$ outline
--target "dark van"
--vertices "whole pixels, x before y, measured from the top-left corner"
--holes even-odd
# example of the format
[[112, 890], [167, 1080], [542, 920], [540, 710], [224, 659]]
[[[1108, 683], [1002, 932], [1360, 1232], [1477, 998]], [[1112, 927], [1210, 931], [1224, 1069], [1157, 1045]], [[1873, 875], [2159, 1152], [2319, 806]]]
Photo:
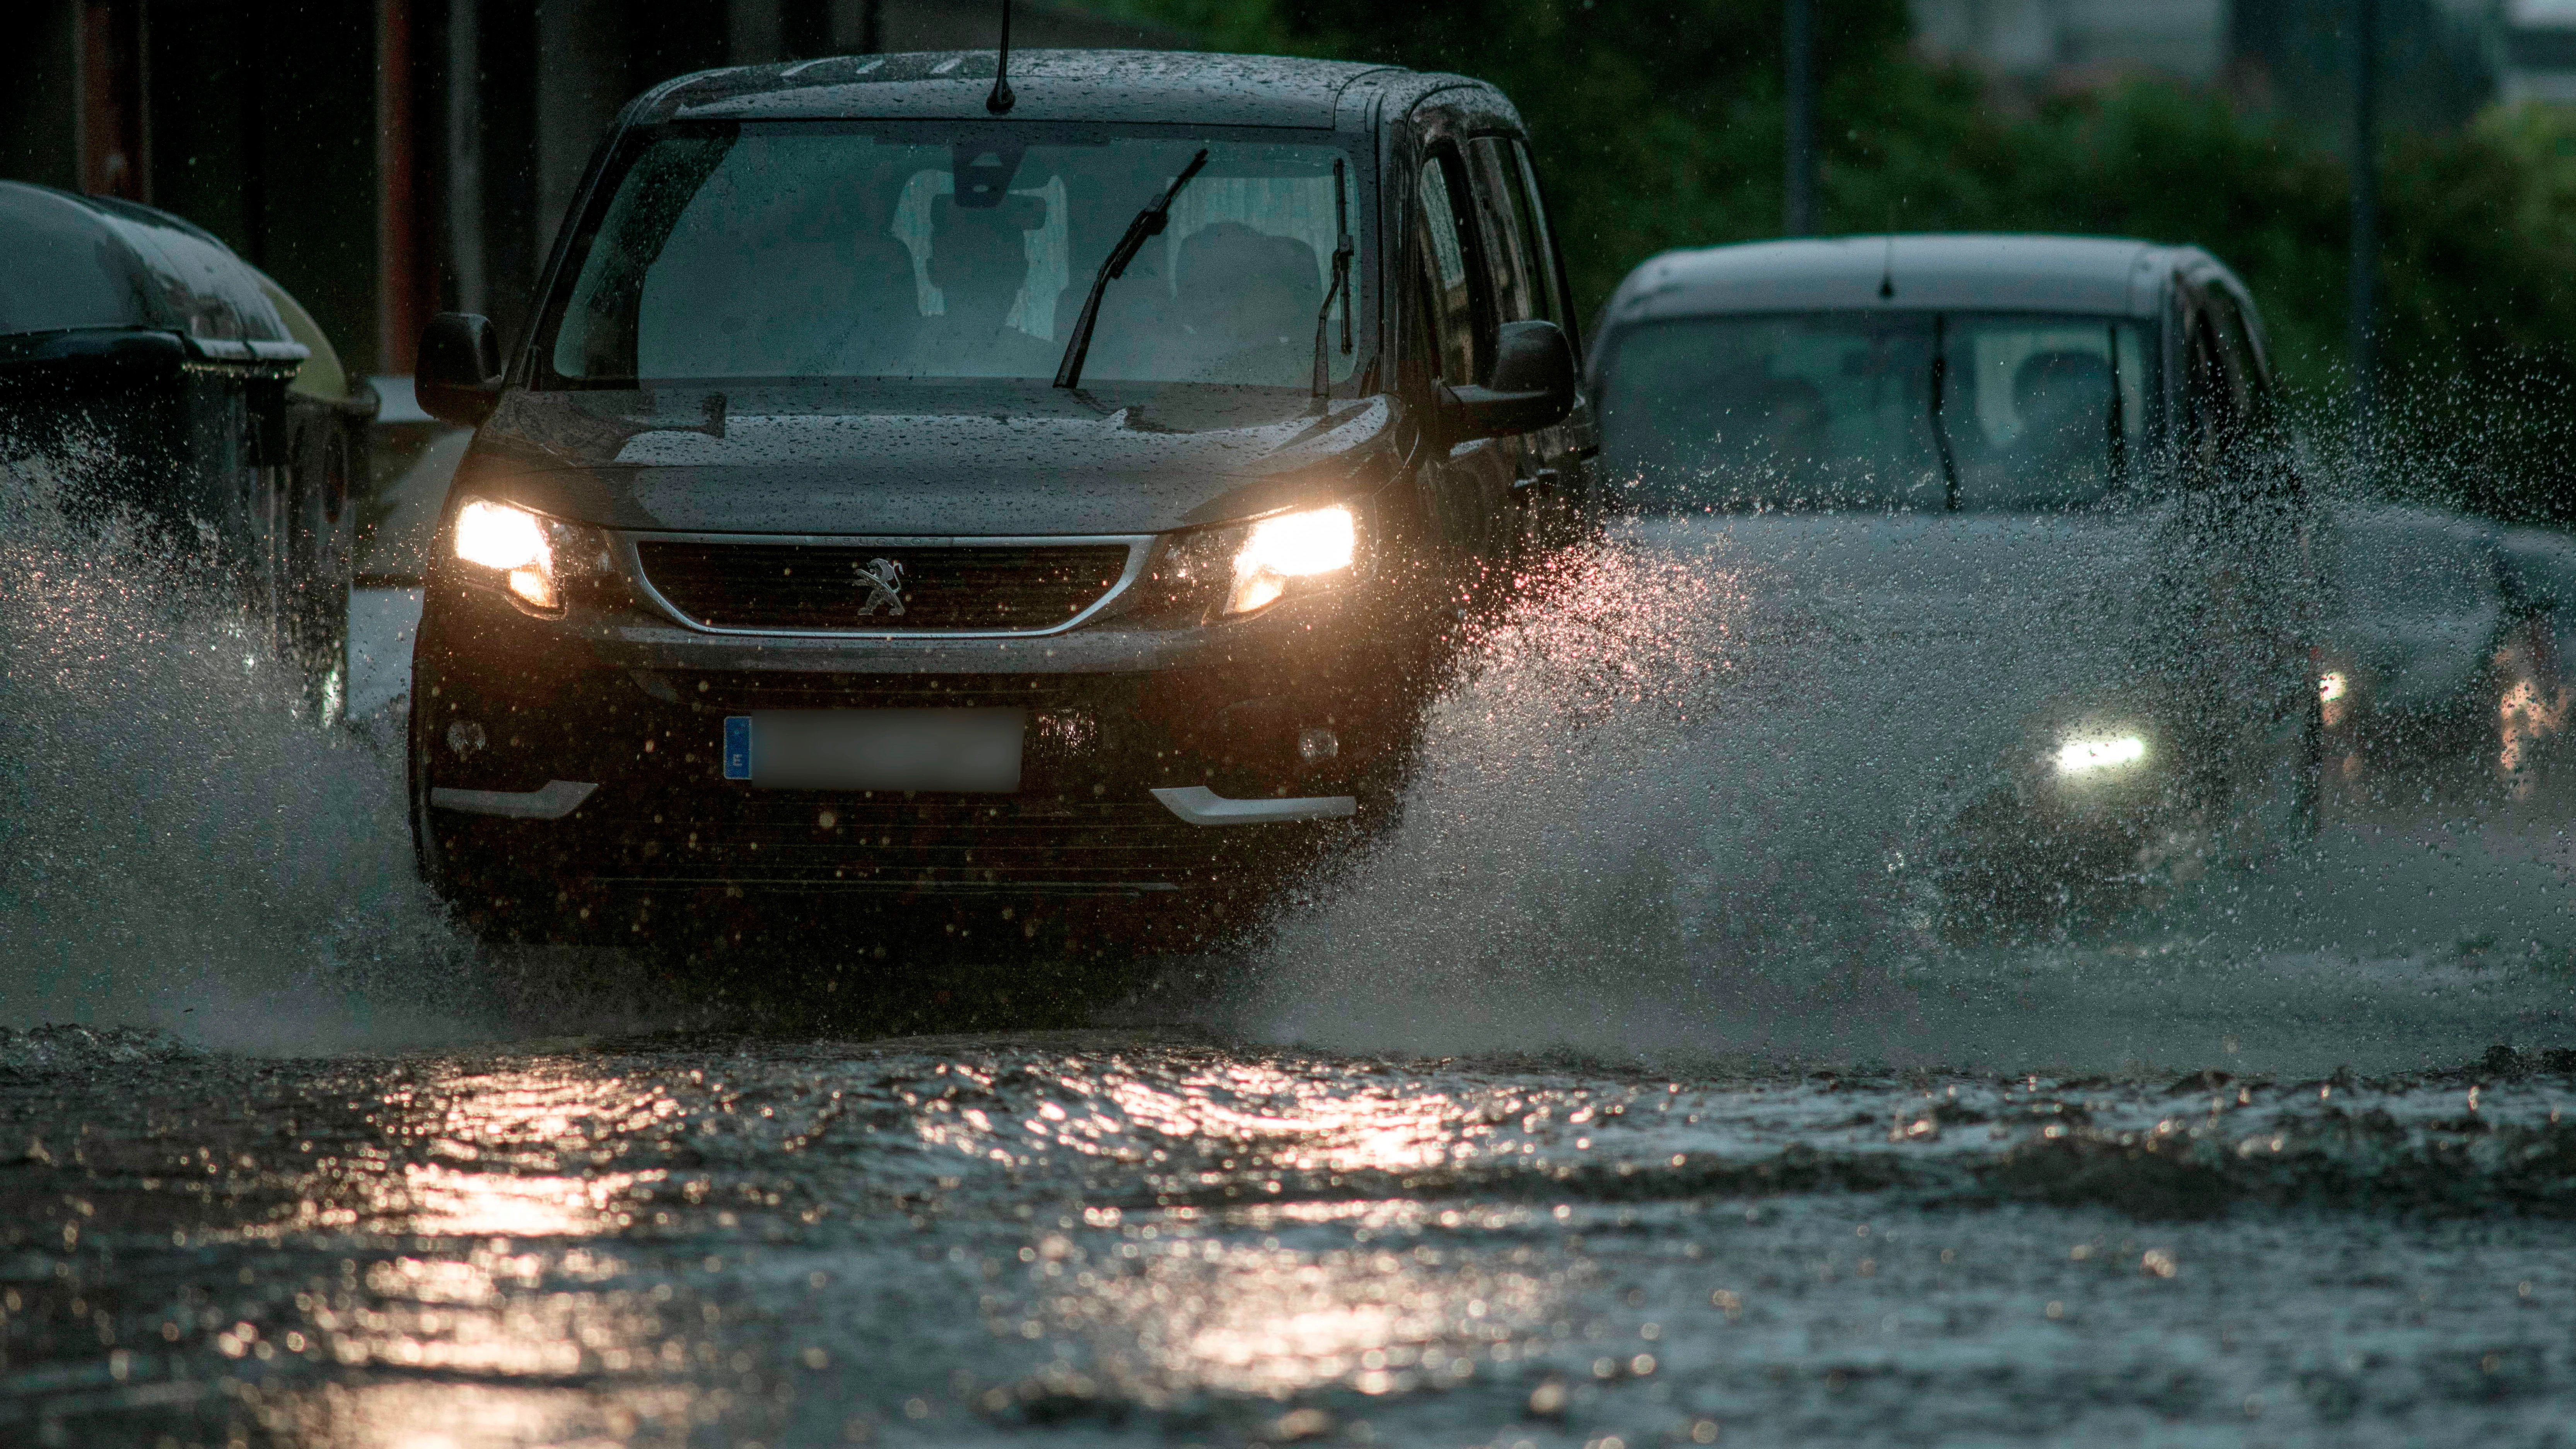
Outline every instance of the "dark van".
[[1014, 56], [1005, 86], [990, 52], [851, 57], [690, 75], [635, 99], [606, 135], [555, 250], [530, 336], [505, 362], [481, 318], [441, 316], [422, 342], [423, 406], [480, 430], [445, 505], [415, 657], [411, 793], [424, 872], [486, 929], [629, 928], [686, 900], [760, 890], [1157, 896], [1257, 878], [1382, 816], [1446, 640], [1548, 519], [1580, 507], [1591, 438], [1564, 279], [1516, 111], [1479, 81], [1366, 65], [1218, 55], [1042, 51]]

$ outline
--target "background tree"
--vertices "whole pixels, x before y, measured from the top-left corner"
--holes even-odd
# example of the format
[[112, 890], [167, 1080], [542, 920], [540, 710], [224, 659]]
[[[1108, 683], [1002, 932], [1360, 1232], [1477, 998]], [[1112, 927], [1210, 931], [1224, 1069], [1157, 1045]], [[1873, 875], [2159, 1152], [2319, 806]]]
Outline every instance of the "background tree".
[[[2341, 449], [2347, 168], [2323, 136], [2234, 107], [2216, 93], [2148, 79], [2034, 104], [1972, 72], [1913, 54], [1903, 0], [1818, 0], [1822, 232], [1998, 229], [2126, 235], [2207, 246], [2247, 278], [2269, 318], [2274, 351], [2329, 478]], [[1434, 7], [1387, 6], [1380, 0], [1118, 0], [1127, 10], [1203, 35], [1211, 46], [1384, 61], [1476, 75], [1505, 87], [1528, 117], [1582, 309], [1590, 312], [1637, 262], [1661, 250], [1775, 236], [1782, 211], [1781, 19], [1777, 0], [1460, 0]], [[2551, 107], [2491, 112], [2463, 130], [2392, 137], [2385, 151], [2383, 373], [2386, 479], [2400, 491], [2514, 518], [2576, 518], [2576, 117]]]

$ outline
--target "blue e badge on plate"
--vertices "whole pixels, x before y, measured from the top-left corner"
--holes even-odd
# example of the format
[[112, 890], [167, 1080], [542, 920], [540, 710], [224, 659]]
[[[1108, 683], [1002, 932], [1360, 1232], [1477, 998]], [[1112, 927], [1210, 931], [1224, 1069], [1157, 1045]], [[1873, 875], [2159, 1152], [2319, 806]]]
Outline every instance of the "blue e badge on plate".
[[725, 779], [749, 781], [752, 777], [752, 718], [748, 716], [731, 716], [724, 720], [723, 773]]

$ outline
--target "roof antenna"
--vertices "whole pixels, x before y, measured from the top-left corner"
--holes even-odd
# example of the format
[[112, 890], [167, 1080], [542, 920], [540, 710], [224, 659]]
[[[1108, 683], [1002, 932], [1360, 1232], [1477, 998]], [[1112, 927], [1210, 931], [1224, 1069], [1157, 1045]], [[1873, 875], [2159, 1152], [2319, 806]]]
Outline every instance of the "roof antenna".
[[1878, 294], [1881, 299], [1890, 299], [1896, 294], [1893, 279], [1893, 259], [1894, 237], [1892, 233], [1886, 237], [1885, 258], [1883, 265], [1882, 279], [1878, 289]]
[[1015, 106], [1016, 98], [1007, 76], [1010, 44], [1011, 0], [1002, 0], [1000, 38], [997, 54], [997, 67], [994, 85], [985, 102], [988, 112], [997, 115], [1008, 113]]

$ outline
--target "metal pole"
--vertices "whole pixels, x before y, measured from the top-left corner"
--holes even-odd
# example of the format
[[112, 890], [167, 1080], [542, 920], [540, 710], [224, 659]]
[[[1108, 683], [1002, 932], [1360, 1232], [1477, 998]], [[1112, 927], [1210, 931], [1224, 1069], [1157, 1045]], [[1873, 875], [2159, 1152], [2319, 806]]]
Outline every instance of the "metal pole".
[[2357, 460], [2365, 472], [2373, 462], [2377, 405], [2377, 353], [2376, 306], [2379, 264], [2378, 105], [2379, 0], [2351, 0], [2351, 195], [2349, 277], [2349, 362], [2352, 374], [2352, 421]]
[[1816, 109], [1814, 50], [1814, 0], [1785, 0], [1784, 32], [1785, 186], [1784, 231], [1791, 236], [1811, 234], [1816, 228], [1816, 170], [1815, 143]]

